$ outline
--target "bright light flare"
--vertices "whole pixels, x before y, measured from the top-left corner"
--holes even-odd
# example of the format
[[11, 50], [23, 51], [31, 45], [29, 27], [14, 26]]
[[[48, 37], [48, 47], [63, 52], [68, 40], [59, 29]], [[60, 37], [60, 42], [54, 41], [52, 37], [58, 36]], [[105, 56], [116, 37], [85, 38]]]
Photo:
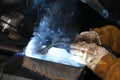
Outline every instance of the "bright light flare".
[[[81, 67], [85, 66], [81, 64], [74, 60], [75, 58], [75, 56], [69, 53], [64, 49], [60, 48], [52, 47], [49, 49], [47, 54], [45, 55], [41, 54], [36, 50], [40, 47], [37, 46], [39, 46], [38, 42], [39, 44], [39, 39], [38, 39], [35, 37], [33, 37], [31, 41], [29, 43], [27, 47], [26, 46], [25, 54], [27, 57], [31, 57], [34, 58], [48, 61], [57, 63], [73, 66], [77, 67]], [[78, 60], [77, 58], [76, 60]]]

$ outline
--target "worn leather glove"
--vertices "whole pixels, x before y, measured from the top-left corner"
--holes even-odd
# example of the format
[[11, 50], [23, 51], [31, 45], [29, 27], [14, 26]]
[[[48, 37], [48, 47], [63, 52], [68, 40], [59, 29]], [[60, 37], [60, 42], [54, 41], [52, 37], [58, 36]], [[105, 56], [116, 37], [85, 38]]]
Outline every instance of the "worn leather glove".
[[96, 43], [101, 45], [100, 37], [97, 32], [93, 31], [87, 31], [83, 32], [77, 36], [76, 37], [76, 41], [80, 41], [91, 42]]
[[108, 54], [108, 51], [103, 47], [99, 46], [94, 43], [91, 43], [83, 42], [80, 41], [72, 44], [71, 44], [70, 48], [71, 48], [70, 52], [73, 56], [74, 55], [72, 59], [77, 62], [83, 64], [87, 66], [91, 69], [94, 70], [94, 69], [99, 61], [100, 61], [101, 58], [107, 54]]

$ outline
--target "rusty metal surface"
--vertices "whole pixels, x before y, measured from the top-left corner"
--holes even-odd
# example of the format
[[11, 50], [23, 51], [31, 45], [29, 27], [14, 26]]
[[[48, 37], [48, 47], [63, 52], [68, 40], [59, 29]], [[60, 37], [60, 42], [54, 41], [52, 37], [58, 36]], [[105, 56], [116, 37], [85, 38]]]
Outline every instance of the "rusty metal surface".
[[69, 80], [78, 80], [79, 77], [83, 69], [84, 68], [81, 68], [69, 66], [64, 65], [50, 62], [45, 61], [41, 60], [31, 59], [33, 58], [24, 57], [23, 65], [22, 66], [27, 69], [37, 73], [41, 75], [43, 75], [49, 78], [54, 80], [54, 79]]

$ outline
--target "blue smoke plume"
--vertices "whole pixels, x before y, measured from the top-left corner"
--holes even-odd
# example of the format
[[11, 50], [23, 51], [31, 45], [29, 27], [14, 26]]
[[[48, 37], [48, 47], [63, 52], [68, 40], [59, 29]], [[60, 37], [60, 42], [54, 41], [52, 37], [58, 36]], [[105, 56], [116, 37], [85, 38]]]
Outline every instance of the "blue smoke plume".
[[[80, 67], [84, 66], [72, 60], [72, 56], [73, 55], [69, 54], [69, 46], [72, 41], [73, 41], [73, 37], [78, 33], [74, 32], [74, 29], [72, 29], [72, 32], [70, 32], [68, 27], [66, 27], [66, 26], [71, 19], [71, 15], [72, 17], [74, 14], [72, 11], [68, 10], [67, 11], [67, 6], [65, 10], [62, 8], [66, 5], [65, 1], [63, 0], [58, 0], [51, 3], [49, 4], [45, 1], [50, 1], [48, 0], [33, 0], [33, 7], [35, 8], [39, 8], [40, 4], [44, 9], [45, 13], [43, 17], [40, 21], [38, 27], [35, 28], [33, 34], [34, 37], [32, 37], [27, 46], [25, 51], [25, 55], [29, 57], [45, 60], [54, 62], [64, 64], [74, 66]], [[68, 4], [70, 0], [66, 1]], [[70, 4], [68, 7], [70, 6], [73, 7]], [[62, 9], [63, 11], [63, 12], [61, 11]], [[65, 12], [66, 10], [66, 14]]]

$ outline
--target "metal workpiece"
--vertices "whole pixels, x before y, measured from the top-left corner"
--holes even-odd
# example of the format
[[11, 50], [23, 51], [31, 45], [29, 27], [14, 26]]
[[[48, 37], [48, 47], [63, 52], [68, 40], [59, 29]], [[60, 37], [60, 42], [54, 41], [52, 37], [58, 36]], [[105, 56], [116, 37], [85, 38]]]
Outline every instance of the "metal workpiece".
[[79, 80], [79, 77], [81, 73], [83, 70], [83, 68], [74, 67], [60, 64], [46, 61], [42, 60], [33, 59], [28, 57], [24, 57], [23, 64], [22, 66], [27, 69], [32, 71], [41, 75], [45, 75], [44, 76], [49, 78], [53, 80], [60, 80], [58, 79], [63, 80]]
[[25, 17], [21, 14], [17, 12], [12, 12], [12, 13], [4, 15], [3, 14], [0, 18], [0, 26], [2, 30], [0, 30], [4, 33], [7, 33], [8, 34], [8, 38], [12, 39], [13, 40], [17, 41], [21, 40], [22, 36], [21, 38], [20, 34], [18, 34], [18, 30], [17, 30], [19, 26], [20, 24], [21, 26], [21, 22], [24, 18]]
[[6, 14], [1, 16], [0, 19], [0, 28], [1, 32], [5, 34], [6, 35], [7, 34], [9, 39], [16, 40], [14, 41], [19, 41], [23, 38], [29, 38], [32, 34], [34, 25], [31, 23], [30, 22], [24, 15], [18, 12], [11, 12], [10, 14]]
[[3, 26], [3, 30], [7, 29], [10, 30], [17, 31], [17, 28], [20, 24], [21, 20], [25, 19], [23, 18], [25, 17], [21, 14], [17, 12], [12, 12], [12, 13], [4, 15], [0, 17], [1, 23], [2, 28]]
[[[13, 28], [8, 24], [3, 22], [0, 22], [1, 27], [0, 25], [1, 29], [2, 27], [2, 32], [3, 32], [7, 29]], [[4, 26], [4, 27], [3, 28], [3, 26]]]

